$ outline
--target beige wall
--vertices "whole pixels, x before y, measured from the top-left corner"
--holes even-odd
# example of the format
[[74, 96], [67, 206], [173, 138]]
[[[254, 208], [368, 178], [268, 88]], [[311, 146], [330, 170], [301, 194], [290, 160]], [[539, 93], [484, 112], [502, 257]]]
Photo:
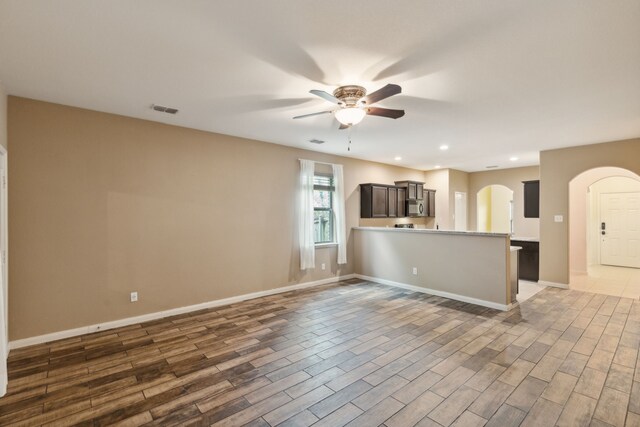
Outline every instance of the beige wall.
[[507, 187], [514, 192], [514, 235], [520, 237], [539, 238], [539, 220], [536, 218], [524, 218], [524, 187], [521, 181], [531, 180], [535, 180], [539, 178], [539, 168], [535, 166], [533, 167], [528, 167], [504, 169], [469, 173], [469, 188], [468, 203], [469, 211], [468, 218], [470, 230], [477, 230], [477, 193], [483, 188], [489, 185], [502, 185]]
[[[462, 233], [452, 234], [446, 232], [394, 230], [368, 230], [354, 230], [355, 236], [356, 272], [363, 275], [475, 299], [477, 303], [484, 305], [488, 302], [494, 304], [507, 305], [510, 300], [509, 275], [510, 270], [508, 241], [505, 235], [483, 236]], [[413, 267], [417, 267], [417, 276], [412, 273]]]
[[[608, 167], [603, 167], [589, 170], [579, 175], [570, 181], [569, 201], [570, 271], [578, 273], [586, 273], [588, 265], [598, 263], [599, 258], [598, 253], [599, 240], [598, 217], [598, 197], [591, 201], [594, 191], [590, 191], [590, 186], [599, 184], [603, 179], [613, 185], [606, 188], [610, 190], [627, 191], [626, 183], [615, 180], [611, 181], [607, 177], [626, 177], [636, 183], [637, 175], [624, 169]], [[597, 194], [599, 188], [595, 188]]]
[[[640, 175], [640, 138], [628, 140], [553, 150], [544, 151], [540, 153], [540, 190], [541, 197], [540, 216], [540, 280], [565, 284], [569, 284], [569, 226], [568, 222], [569, 206], [569, 182], [582, 172], [599, 167], [620, 167]], [[564, 215], [564, 222], [554, 222], [554, 215]]]
[[[151, 122], [9, 96], [10, 190], [10, 340], [14, 340], [304, 282], [354, 273], [352, 226], [359, 225], [359, 183], [423, 179], [423, 172]], [[318, 249], [316, 270], [300, 272], [294, 221], [294, 193], [299, 168], [298, 157], [344, 164], [349, 264], [337, 267], [335, 248]], [[129, 292], [139, 291], [139, 303], [129, 303]], [[327, 263], [326, 272], [318, 266]]]
[[8, 148], [7, 139], [7, 93], [1, 81], [0, 84], [0, 143], [4, 148]]

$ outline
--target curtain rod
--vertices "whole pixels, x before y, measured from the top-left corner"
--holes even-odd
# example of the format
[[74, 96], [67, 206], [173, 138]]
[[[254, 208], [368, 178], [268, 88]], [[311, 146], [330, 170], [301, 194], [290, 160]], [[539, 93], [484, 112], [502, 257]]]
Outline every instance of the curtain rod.
[[312, 160], [304, 159], [299, 158], [298, 160], [303, 160], [312, 161], [312, 162], [321, 164], [333, 166], [334, 165], [338, 165], [343, 166], [340, 164], [336, 164], [325, 162], [316, 161]]

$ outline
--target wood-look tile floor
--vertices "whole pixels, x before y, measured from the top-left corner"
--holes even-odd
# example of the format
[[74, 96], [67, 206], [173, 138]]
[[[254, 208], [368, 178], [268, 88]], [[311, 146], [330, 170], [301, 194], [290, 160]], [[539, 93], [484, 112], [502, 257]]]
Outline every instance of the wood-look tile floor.
[[568, 426], [640, 426], [640, 301], [571, 290], [545, 289], [510, 312], [502, 312], [431, 296], [356, 280], [256, 299], [241, 303], [12, 351], [9, 360], [9, 393], [0, 400], [0, 425], [145, 425], [360, 426]]

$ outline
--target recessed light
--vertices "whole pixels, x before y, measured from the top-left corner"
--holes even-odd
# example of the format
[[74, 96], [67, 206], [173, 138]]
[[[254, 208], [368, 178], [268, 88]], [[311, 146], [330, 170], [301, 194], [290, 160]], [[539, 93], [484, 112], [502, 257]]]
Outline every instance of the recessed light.
[[393, 159], [396, 161], [401, 161], [402, 159], [402, 157], [401, 156], [397, 156]]
[[510, 156], [510, 161], [517, 161], [519, 158], [515, 156], [511, 157]]
[[441, 167], [441, 165], [435, 165], [435, 169], [440, 169]]
[[441, 149], [439, 150], [445, 151], [449, 149], [449, 146], [445, 144], [441, 145], [439, 148]]

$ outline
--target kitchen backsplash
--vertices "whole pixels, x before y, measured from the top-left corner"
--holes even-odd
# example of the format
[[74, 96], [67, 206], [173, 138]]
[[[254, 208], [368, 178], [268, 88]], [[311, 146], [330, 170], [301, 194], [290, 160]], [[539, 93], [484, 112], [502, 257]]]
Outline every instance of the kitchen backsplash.
[[400, 224], [413, 223], [415, 226], [415, 228], [435, 228], [435, 223], [434, 218], [429, 218], [408, 217], [404, 218], [359, 218], [359, 226], [364, 227], [392, 227], [396, 224]]

